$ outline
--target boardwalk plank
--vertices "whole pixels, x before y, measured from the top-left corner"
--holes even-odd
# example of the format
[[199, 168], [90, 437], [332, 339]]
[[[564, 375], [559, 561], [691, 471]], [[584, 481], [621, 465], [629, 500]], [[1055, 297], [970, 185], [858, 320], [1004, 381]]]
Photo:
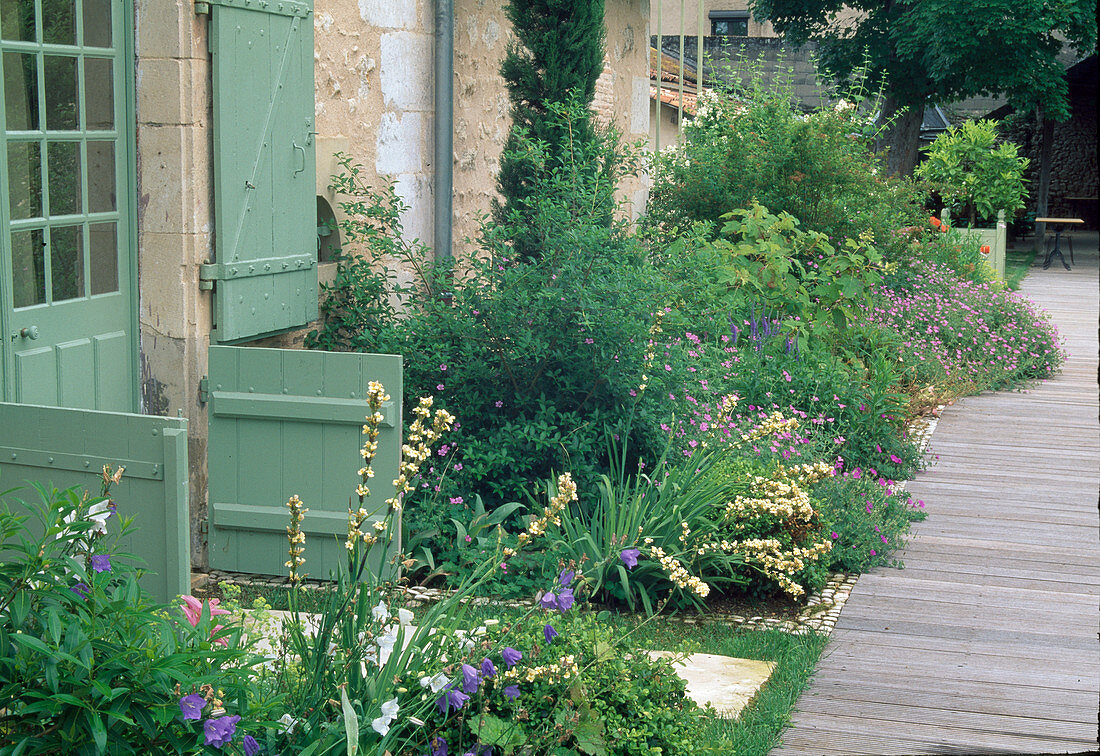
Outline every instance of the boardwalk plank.
[[943, 412], [930, 445], [939, 462], [909, 484], [910, 496], [925, 501], [930, 518], [913, 525], [910, 541], [898, 554], [907, 570], [879, 569], [861, 577], [854, 587], [810, 685], [800, 698], [775, 756], [804, 754], [907, 754], [1079, 752], [1097, 748], [1097, 702], [1100, 697], [1100, 647], [1096, 635], [1100, 606], [1100, 520], [1096, 505], [1100, 476], [1100, 423], [1097, 402], [1097, 322], [1100, 315], [1096, 234], [1072, 271], [1034, 271], [1025, 282], [1025, 292], [1051, 313], [1071, 355], [1061, 375], [1016, 392], [988, 393], [963, 399]]

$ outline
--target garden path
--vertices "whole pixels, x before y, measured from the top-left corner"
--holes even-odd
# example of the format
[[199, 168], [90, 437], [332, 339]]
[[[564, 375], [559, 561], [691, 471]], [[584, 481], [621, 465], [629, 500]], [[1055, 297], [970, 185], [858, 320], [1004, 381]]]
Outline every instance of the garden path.
[[1097, 749], [1097, 702], [1100, 695], [1100, 647], [1096, 638], [1100, 605], [1100, 551], [1097, 500], [1100, 483], [1100, 429], [1097, 404], [1098, 234], [1076, 233], [1074, 270], [1031, 268], [1021, 290], [1053, 315], [1070, 356], [1061, 374], [1022, 393], [1004, 392], [968, 397], [945, 410], [931, 442], [939, 462], [910, 483], [909, 491], [926, 502], [929, 519], [914, 525], [901, 570], [880, 568], [858, 578], [809, 687], [800, 697], [782, 743], [771, 755], [816, 754], [1078, 753]]

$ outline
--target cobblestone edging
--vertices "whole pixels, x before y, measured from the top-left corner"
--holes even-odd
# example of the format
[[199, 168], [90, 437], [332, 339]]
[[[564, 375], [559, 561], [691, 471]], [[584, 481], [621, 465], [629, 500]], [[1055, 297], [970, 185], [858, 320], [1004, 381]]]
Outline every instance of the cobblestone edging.
[[[669, 616], [662, 619], [689, 624], [720, 623], [748, 630], [776, 629], [794, 634], [816, 633], [830, 635], [852, 590], [858, 581], [859, 574], [834, 573], [823, 588], [809, 597], [805, 606], [796, 618], [750, 616], [728, 613], [714, 613], [696, 616]], [[285, 588], [288, 584], [286, 578], [271, 577], [213, 571], [204, 575], [193, 575], [192, 587], [225, 581], [237, 584], [258, 587]], [[922, 454], [926, 453], [938, 421], [938, 414], [943, 408], [942, 404], [932, 416], [919, 418], [910, 425], [910, 432], [917, 438], [917, 445]], [[407, 588], [408, 606], [417, 606], [442, 600], [449, 593], [441, 589], [414, 586]], [[534, 605], [534, 599], [522, 600], [494, 601], [487, 597], [475, 597], [468, 600], [475, 605], [497, 605], [514, 608], [528, 608]], [[306, 589], [312, 583], [317, 586], [322, 585], [314, 581], [306, 581]], [[898, 485], [899, 492], [905, 490], [905, 481]]]

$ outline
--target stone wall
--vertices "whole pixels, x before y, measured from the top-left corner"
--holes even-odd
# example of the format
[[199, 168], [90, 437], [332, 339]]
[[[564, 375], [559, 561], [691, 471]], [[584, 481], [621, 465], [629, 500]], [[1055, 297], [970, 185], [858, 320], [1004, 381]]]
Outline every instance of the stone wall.
[[199, 265], [212, 257], [212, 130], [209, 63], [205, 17], [196, 15], [192, 0], [136, 0], [136, 110], [138, 233], [137, 249], [141, 396], [141, 411], [152, 415], [182, 414], [188, 418], [192, 563], [205, 565], [204, 538], [199, 529], [206, 513], [206, 413], [198, 401], [198, 381], [206, 371], [212, 308], [210, 293], [198, 288]]
[[[1094, 79], [1090, 85], [1086, 82], [1071, 89], [1072, 116], [1068, 122], [1054, 124], [1050, 185], [1047, 215], [1051, 217], [1081, 217], [1093, 231], [1098, 228], [1097, 208], [1095, 199], [1091, 202], [1071, 201], [1070, 197], [1097, 197], [1098, 186], [1097, 135], [1097, 86]], [[1040, 133], [1034, 115], [1030, 115], [1009, 121], [1004, 129], [1005, 137], [1017, 143], [1023, 155], [1031, 160], [1027, 174], [1029, 195], [1024, 212], [1035, 214], [1037, 209], [1040, 163]]]

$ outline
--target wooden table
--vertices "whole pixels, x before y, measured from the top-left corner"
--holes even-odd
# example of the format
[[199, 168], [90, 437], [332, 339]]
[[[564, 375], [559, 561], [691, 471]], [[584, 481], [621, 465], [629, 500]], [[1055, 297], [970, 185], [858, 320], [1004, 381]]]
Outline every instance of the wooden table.
[[[1071, 270], [1070, 266], [1065, 260], [1060, 248], [1060, 235], [1065, 231], [1067, 226], [1084, 225], [1084, 220], [1077, 218], [1037, 217], [1034, 222], [1048, 224], [1054, 227], [1055, 236], [1053, 248], [1048, 251], [1042, 267], [1047, 270], [1050, 267], [1053, 256], [1057, 254], [1066, 270]], [[1067, 237], [1070, 249], [1071, 261], [1073, 261], [1072, 243], [1072, 239]]]

